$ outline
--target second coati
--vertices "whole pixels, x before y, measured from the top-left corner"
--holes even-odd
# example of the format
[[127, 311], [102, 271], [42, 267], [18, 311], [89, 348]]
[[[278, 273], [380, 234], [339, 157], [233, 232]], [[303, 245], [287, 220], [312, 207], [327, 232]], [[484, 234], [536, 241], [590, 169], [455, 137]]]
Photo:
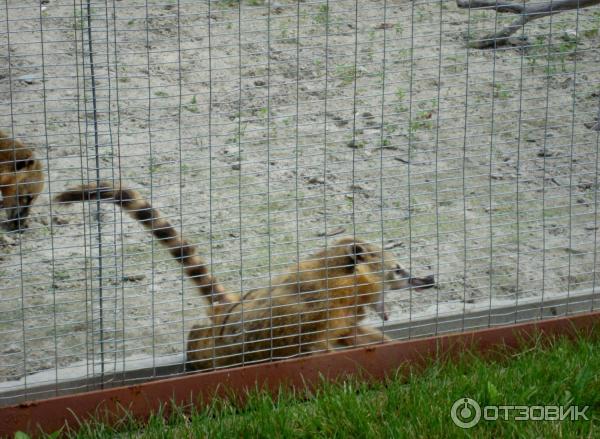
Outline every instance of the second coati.
[[20, 141], [12, 138], [0, 129], [0, 189], [2, 196], [0, 208], [6, 212], [7, 219], [0, 221], [8, 230], [21, 230], [25, 229], [30, 210], [32, 205], [44, 187], [44, 180], [42, 163], [37, 160], [33, 151]]

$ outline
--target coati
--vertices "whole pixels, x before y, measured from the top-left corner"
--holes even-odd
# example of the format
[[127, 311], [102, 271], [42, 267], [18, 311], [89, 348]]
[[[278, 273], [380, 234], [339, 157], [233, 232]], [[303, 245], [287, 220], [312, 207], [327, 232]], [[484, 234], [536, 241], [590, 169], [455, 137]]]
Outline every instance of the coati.
[[44, 177], [42, 171], [42, 163], [36, 159], [33, 151], [21, 142], [12, 138], [0, 129], [0, 189], [2, 196], [0, 207], [6, 211], [7, 219], [0, 221], [8, 230], [23, 230], [26, 226], [27, 219], [29, 215], [31, 206], [44, 187]]
[[304, 261], [290, 266], [288, 272], [272, 279], [271, 287], [248, 291], [241, 300], [232, 304], [209, 326], [194, 326], [188, 337], [187, 352], [188, 368], [201, 370], [263, 361], [269, 359], [280, 359], [320, 351], [329, 351], [339, 346], [358, 346], [391, 340], [377, 329], [359, 323], [365, 318], [365, 306], [373, 307], [383, 319], [388, 320], [384, 308], [384, 289], [396, 289], [414, 287], [418, 290], [434, 286], [434, 276], [422, 278], [411, 277], [395, 260], [391, 254], [374, 245], [352, 237], [342, 237]]
[[412, 278], [395, 260], [391, 254], [374, 245], [352, 237], [342, 237], [304, 261], [291, 265], [287, 272], [272, 279], [270, 287], [248, 291], [242, 297], [236, 293], [228, 293], [210, 273], [206, 262], [195, 253], [195, 247], [186, 242], [172, 225], [136, 191], [106, 182], [74, 187], [58, 195], [56, 201], [63, 203], [101, 199], [111, 201], [120, 206], [154, 235], [184, 267], [186, 275], [196, 284], [201, 294], [212, 305], [209, 310], [210, 326], [195, 325], [189, 333], [187, 347], [187, 367], [202, 370], [287, 357], [319, 351], [328, 351], [339, 346], [351, 346], [386, 341], [390, 339], [375, 328], [358, 324], [365, 318], [365, 307], [373, 307], [383, 319], [387, 319], [384, 307], [384, 289], [414, 288], [419, 289], [434, 286], [434, 277]]

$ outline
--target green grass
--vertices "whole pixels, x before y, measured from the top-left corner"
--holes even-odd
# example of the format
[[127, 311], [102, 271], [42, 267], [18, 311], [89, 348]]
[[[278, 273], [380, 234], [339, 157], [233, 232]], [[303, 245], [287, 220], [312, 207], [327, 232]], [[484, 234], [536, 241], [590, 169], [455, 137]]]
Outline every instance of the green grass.
[[194, 113], [198, 113], [199, 110], [197, 104], [197, 99], [195, 94], [190, 101], [190, 103], [189, 104], [184, 106], [183, 108], [184, 108], [188, 111]]
[[354, 65], [350, 65], [340, 65], [336, 66], [335, 70], [335, 74], [337, 78], [341, 80], [343, 85], [347, 85], [353, 83], [354, 80], [361, 76], [360, 72], [356, 70]]
[[328, 23], [329, 19], [329, 9], [328, 5], [320, 5], [317, 13], [314, 17], [314, 21], [318, 24], [322, 25], [326, 25]]
[[[598, 437], [600, 429], [600, 337], [596, 331], [591, 338], [580, 337], [576, 342], [559, 339], [543, 346], [539, 340], [532, 347], [519, 351], [500, 350], [493, 360], [486, 360], [471, 352], [464, 352], [458, 361], [436, 361], [420, 372], [407, 370], [385, 383], [370, 383], [353, 379], [337, 384], [324, 383], [313, 393], [284, 391], [274, 398], [260, 391], [252, 392], [244, 406], [223, 399], [215, 400], [206, 409], [187, 411], [177, 407], [166, 421], [159, 415], [152, 416], [146, 425], [127, 416], [114, 428], [98, 422], [86, 423], [74, 437], [84, 438], [133, 437], [347, 437], [551, 437]], [[590, 420], [538, 421], [480, 421], [473, 429], [463, 430], [451, 423], [450, 412], [453, 402], [462, 397], [472, 398], [481, 405], [535, 405], [590, 406], [586, 413]]]

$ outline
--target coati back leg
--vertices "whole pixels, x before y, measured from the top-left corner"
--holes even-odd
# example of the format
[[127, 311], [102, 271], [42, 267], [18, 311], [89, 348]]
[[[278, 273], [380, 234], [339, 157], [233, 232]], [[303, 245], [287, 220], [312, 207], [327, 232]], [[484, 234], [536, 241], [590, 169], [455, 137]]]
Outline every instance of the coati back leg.
[[[207, 370], [222, 367], [241, 365], [245, 362], [254, 362], [255, 355], [251, 350], [245, 355], [241, 344], [245, 343], [243, 334], [239, 333], [237, 337], [233, 337], [225, 331], [223, 335], [223, 328], [216, 326], [203, 326], [196, 324], [192, 328], [188, 336], [186, 355], [186, 369], [191, 370]], [[298, 350], [297, 355], [307, 355], [318, 352], [320, 353], [333, 351], [336, 345], [326, 340], [318, 340], [309, 344], [302, 344]]]
[[192, 370], [206, 370], [218, 367], [218, 355], [216, 355], [215, 342], [215, 332], [219, 331], [212, 326], [205, 327], [195, 324], [189, 332], [186, 350], [186, 368]]

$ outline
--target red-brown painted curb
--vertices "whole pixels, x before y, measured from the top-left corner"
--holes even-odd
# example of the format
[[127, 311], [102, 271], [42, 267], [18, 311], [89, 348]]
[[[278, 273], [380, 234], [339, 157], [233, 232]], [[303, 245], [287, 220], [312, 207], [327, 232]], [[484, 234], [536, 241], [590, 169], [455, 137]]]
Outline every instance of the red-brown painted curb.
[[0, 409], [0, 436], [10, 436], [19, 430], [34, 435], [40, 432], [53, 432], [66, 425], [76, 430], [78, 422], [94, 417], [113, 422], [123, 417], [125, 408], [133, 417], [144, 419], [170, 401], [185, 405], [193, 403], [198, 406], [205, 404], [216, 395], [236, 395], [242, 398], [248, 389], [262, 388], [275, 392], [282, 386], [302, 389], [315, 386], [323, 379], [333, 380], [356, 374], [375, 379], [382, 379], [393, 373], [402, 365], [420, 366], [440, 356], [454, 356], [467, 346], [483, 353], [490, 353], [502, 345], [514, 348], [525, 345], [535, 332], [547, 336], [562, 334], [569, 336], [591, 330], [600, 323], [600, 312], [595, 312], [535, 322], [406, 341], [401, 341], [270, 363], [259, 364], [148, 382], [140, 385], [115, 388], [53, 398], [25, 403]]

